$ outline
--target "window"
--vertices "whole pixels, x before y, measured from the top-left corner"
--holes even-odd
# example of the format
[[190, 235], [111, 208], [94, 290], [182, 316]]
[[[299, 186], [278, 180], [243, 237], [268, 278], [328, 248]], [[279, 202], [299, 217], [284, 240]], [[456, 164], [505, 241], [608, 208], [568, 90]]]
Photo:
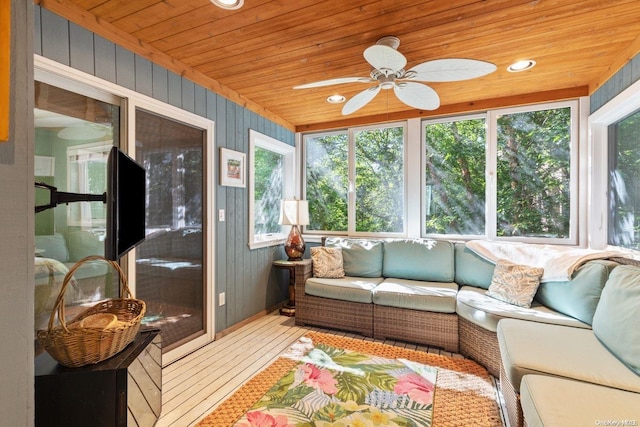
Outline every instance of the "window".
[[423, 122], [425, 170], [423, 217], [425, 234], [453, 234], [468, 237], [484, 235], [494, 238], [505, 238], [553, 243], [575, 244], [577, 240], [577, 103], [559, 103], [489, 112], [486, 116]]
[[307, 233], [376, 234], [399, 235], [405, 233], [405, 138], [406, 130], [404, 124], [384, 126], [351, 129], [347, 131], [304, 135], [305, 163], [305, 198], [309, 201], [310, 225], [305, 228]]
[[609, 126], [609, 195], [610, 201], [609, 205], [608, 244], [639, 250], [640, 246], [640, 183], [638, 179], [640, 175], [640, 146], [638, 142], [640, 138], [640, 110]]
[[425, 144], [425, 157], [424, 214], [425, 221], [423, 229], [426, 234], [449, 234], [475, 236], [485, 234], [485, 203], [486, 133], [485, 116], [438, 121], [430, 121], [424, 126]]
[[[107, 163], [109, 152], [112, 147], [112, 141], [104, 141], [96, 144], [85, 144], [67, 147], [67, 179], [69, 191], [73, 193], [90, 194], [103, 194], [107, 186]], [[106, 223], [106, 208], [103, 202], [82, 202], [68, 204], [67, 217], [67, 224], [86, 228], [105, 227]]]
[[250, 129], [250, 145], [249, 210], [250, 220], [249, 245], [251, 249], [279, 244], [285, 240], [288, 232], [279, 224], [280, 210], [280, 200], [294, 197], [294, 159], [295, 147], [261, 134]]

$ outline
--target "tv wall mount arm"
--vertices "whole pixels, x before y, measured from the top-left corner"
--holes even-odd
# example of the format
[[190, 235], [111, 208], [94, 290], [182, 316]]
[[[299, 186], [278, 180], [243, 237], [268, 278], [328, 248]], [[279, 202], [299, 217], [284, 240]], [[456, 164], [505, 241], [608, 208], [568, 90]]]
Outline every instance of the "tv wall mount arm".
[[35, 206], [35, 214], [51, 208], [55, 208], [59, 204], [67, 204], [73, 202], [92, 202], [96, 201], [106, 203], [107, 201], [107, 193], [99, 194], [85, 194], [62, 192], [58, 191], [56, 187], [47, 184], [42, 182], [35, 182], [35, 188], [49, 189], [49, 204], [37, 206]]

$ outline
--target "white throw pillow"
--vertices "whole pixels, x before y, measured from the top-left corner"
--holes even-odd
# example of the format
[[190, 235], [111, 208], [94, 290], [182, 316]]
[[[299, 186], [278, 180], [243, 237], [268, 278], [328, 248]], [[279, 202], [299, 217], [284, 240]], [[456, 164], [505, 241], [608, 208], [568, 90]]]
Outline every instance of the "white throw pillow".
[[311, 257], [313, 264], [313, 276], [321, 278], [341, 278], [345, 276], [343, 265], [343, 257], [341, 248], [319, 246], [310, 248]]
[[489, 296], [508, 303], [522, 307], [529, 308], [539, 286], [544, 269], [522, 265], [515, 264], [505, 260], [498, 260], [493, 275], [490, 285], [486, 293]]

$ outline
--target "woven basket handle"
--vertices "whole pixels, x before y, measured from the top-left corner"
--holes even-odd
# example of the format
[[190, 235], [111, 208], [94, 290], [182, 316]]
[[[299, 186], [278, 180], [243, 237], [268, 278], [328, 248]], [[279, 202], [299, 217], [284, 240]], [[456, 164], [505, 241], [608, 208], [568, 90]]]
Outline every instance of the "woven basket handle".
[[65, 319], [65, 311], [64, 296], [66, 289], [74, 274], [83, 263], [90, 261], [102, 260], [110, 264], [119, 274], [120, 288], [120, 292], [121, 298], [133, 298], [133, 295], [128, 286], [127, 278], [120, 266], [115, 261], [109, 260], [102, 256], [96, 255], [92, 255], [81, 259], [69, 269], [64, 278], [59, 294], [57, 298], [48, 323], [48, 331], [52, 330], [56, 314], [56, 312], [60, 323], [65, 332], [68, 332]]

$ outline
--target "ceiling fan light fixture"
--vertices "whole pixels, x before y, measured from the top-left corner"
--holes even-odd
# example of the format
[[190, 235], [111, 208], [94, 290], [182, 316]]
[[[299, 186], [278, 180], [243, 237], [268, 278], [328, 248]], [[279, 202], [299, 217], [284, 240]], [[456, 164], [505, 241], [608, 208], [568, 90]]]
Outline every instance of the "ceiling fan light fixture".
[[[445, 58], [424, 62], [406, 70], [407, 58], [396, 49], [399, 45], [399, 38], [392, 36], [380, 38], [377, 43], [365, 49], [363, 53], [364, 59], [372, 68], [369, 77], [341, 77], [294, 86], [293, 89], [315, 88], [339, 84], [357, 83], [374, 84], [368, 88], [359, 92], [346, 101], [342, 109], [342, 114], [347, 116], [368, 104], [382, 90], [393, 89], [396, 96], [399, 100], [410, 107], [421, 110], [434, 110], [440, 107], [440, 99], [437, 93], [424, 82], [446, 82], [466, 80], [481, 77], [496, 71], [495, 64], [484, 61], [460, 58]], [[344, 102], [344, 97], [336, 98], [332, 96], [326, 99], [331, 103]]]
[[211, 0], [212, 3], [217, 6], [224, 9], [230, 10], [234, 10], [238, 9], [242, 7], [244, 3], [244, 0]]
[[528, 70], [532, 68], [536, 65], [536, 61], [532, 60], [520, 60], [510, 65], [507, 69], [507, 71], [512, 72], [520, 72]]
[[333, 104], [339, 104], [345, 102], [346, 98], [344, 96], [336, 94], [337, 95], [332, 95], [327, 98], [327, 102]]

